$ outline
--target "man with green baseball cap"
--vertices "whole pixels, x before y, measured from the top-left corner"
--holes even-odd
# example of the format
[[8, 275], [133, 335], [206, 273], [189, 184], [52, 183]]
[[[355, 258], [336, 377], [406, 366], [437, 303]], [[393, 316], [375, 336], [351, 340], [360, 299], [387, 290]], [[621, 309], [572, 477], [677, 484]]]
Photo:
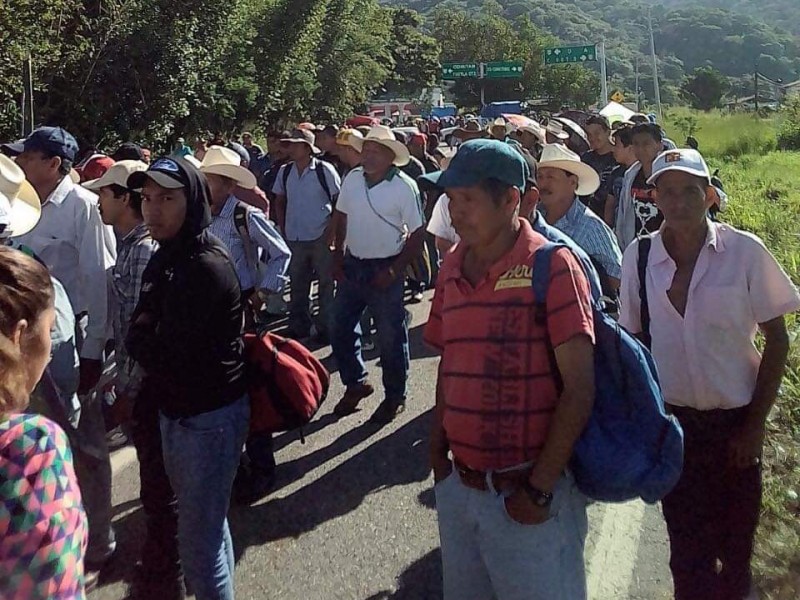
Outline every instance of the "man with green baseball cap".
[[[590, 285], [578, 260], [566, 247], [553, 253], [545, 322], [536, 321], [531, 285], [533, 256], [548, 240], [519, 215], [520, 201], [529, 177], [529, 166], [522, 154], [508, 144], [497, 140], [473, 140], [462, 145], [446, 171], [428, 174], [420, 179], [443, 188], [450, 200], [449, 211], [461, 241], [446, 255], [438, 278], [430, 317], [423, 336], [426, 342], [441, 353], [434, 418], [430, 439], [430, 459], [433, 467], [442, 556], [445, 600], [473, 597], [515, 597], [530, 600], [553, 599], [552, 590], [559, 590], [558, 598], [586, 599], [583, 548], [587, 529], [586, 502], [566, 469], [574, 444], [587, 421], [593, 401], [593, 327]], [[555, 367], [549, 355], [554, 348]], [[462, 510], [469, 503], [475, 510]]]

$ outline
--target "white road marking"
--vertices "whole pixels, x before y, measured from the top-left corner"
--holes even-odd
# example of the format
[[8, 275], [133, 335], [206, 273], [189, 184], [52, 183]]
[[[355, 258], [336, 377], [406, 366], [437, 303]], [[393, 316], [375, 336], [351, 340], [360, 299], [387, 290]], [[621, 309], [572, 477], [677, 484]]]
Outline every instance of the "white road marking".
[[129, 445], [114, 451], [111, 453], [110, 458], [113, 476], [119, 476], [121, 472], [127, 468], [137, 460], [134, 447]]
[[589, 600], [613, 600], [627, 597], [630, 586], [633, 579], [646, 505], [640, 501], [633, 501], [622, 504], [610, 504], [605, 506], [600, 520], [590, 521], [590, 527], [596, 530], [596, 543], [591, 558], [588, 562], [587, 585]]

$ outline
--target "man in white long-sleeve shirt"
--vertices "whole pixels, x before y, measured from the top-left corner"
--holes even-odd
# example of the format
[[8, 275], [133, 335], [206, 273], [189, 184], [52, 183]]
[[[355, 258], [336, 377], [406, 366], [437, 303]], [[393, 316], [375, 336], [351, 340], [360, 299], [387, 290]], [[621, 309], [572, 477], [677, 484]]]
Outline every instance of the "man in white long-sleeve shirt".
[[72, 182], [69, 173], [79, 147], [73, 136], [61, 128], [44, 126], [34, 131], [24, 142], [5, 146], [11, 154], [18, 154], [17, 162], [43, 201], [41, 220], [31, 232], [19, 238], [19, 242], [31, 248], [46, 264], [53, 275], [63, 283], [76, 315], [86, 319], [80, 346], [81, 372], [79, 394], [85, 394], [96, 385], [102, 370], [102, 354], [108, 335], [108, 315], [107, 270], [113, 266], [116, 258], [115, 239], [111, 230], [103, 225], [97, 209], [97, 196]]
[[38, 224], [29, 232], [15, 239], [19, 244], [29, 247], [47, 266], [54, 277], [62, 282], [76, 316], [76, 342], [80, 357], [78, 394], [81, 406], [78, 434], [82, 443], [73, 447], [76, 470], [89, 523], [90, 531], [85, 563], [86, 571], [97, 571], [110, 559], [116, 548], [111, 522], [111, 469], [99, 394], [91, 394], [101, 376], [103, 352], [110, 324], [108, 301], [107, 271], [116, 261], [116, 247], [113, 231], [103, 225], [97, 207], [97, 196], [72, 182], [69, 174], [79, 147], [73, 136], [59, 127], [41, 127], [22, 142], [4, 146], [4, 153], [17, 155], [17, 163], [42, 200], [42, 213]]

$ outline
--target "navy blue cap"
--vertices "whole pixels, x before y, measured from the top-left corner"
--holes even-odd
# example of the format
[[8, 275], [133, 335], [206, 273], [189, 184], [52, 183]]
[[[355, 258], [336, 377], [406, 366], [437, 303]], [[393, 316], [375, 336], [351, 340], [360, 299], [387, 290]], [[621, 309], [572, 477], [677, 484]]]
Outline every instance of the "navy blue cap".
[[487, 179], [495, 179], [524, 191], [529, 177], [529, 169], [527, 163], [520, 153], [507, 143], [498, 140], [484, 139], [475, 139], [461, 145], [445, 171], [440, 171], [421, 176], [419, 179], [441, 188], [471, 187]]
[[26, 151], [39, 151], [74, 162], [79, 148], [76, 140], [69, 132], [59, 127], [40, 127], [35, 130], [25, 139], [18, 142], [2, 145], [12, 156], [18, 155]]
[[169, 189], [177, 189], [186, 187], [190, 184], [186, 172], [186, 163], [180, 163], [173, 157], [161, 157], [152, 163], [146, 171], [139, 171], [131, 173], [127, 180], [127, 188], [134, 190], [140, 190], [149, 178], [160, 186]]

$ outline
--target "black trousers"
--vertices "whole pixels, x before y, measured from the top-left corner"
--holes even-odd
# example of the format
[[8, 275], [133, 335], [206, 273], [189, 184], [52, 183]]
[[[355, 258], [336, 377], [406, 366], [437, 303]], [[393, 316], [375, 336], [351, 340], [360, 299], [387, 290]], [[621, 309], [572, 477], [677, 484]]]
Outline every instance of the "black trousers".
[[728, 441], [741, 425], [746, 415], [744, 409], [701, 411], [674, 406], [672, 410], [683, 427], [685, 438], [685, 453], [683, 473], [676, 488], [661, 502], [670, 540], [671, 556], [670, 561], [676, 600], [741, 600], [750, 592], [752, 580], [750, 564], [754, 537], [759, 517], [762, 487], [760, 465], [739, 469], [728, 464]]
[[152, 395], [143, 392], [135, 401], [131, 426], [131, 432], [139, 463], [140, 475], [140, 497], [146, 520], [146, 536], [142, 550], [142, 564], [145, 572], [157, 579], [168, 580], [181, 577], [181, 569], [178, 551], [177, 522], [177, 502], [164, 467], [158, 409]]

